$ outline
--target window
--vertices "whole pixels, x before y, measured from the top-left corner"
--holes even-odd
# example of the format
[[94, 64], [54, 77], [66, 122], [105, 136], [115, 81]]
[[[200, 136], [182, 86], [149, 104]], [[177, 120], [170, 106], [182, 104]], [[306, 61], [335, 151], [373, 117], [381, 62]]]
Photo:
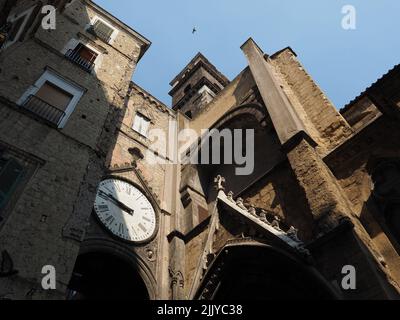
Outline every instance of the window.
[[110, 27], [101, 21], [99, 20], [97, 20], [94, 25], [89, 28], [89, 31], [96, 36], [105, 42], [108, 43], [111, 41], [111, 37], [114, 31], [114, 29]]
[[147, 137], [150, 124], [150, 120], [146, 117], [143, 115], [139, 113], [137, 113], [134, 120], [133, 129], [134, 130], [138, 133], [145, 137]]
[[184, 94], [186, 94], [191, 91], [192, 87], [190, 84], [187, 86], [186, 87], [184, 90]]
[[24, 169], [22, 165], [17, 161], [13, 159], [6, 160], [2, 158], [0, 161], [0, 213], [2, 209], [4, 209], [10, 198], [15, 189], [22, 178], [24, 173]]
[[192, 111], [188, 111], [184, 114], [189, 118], [192, 119]]
[[110, 24], [102, 19], [98, 17], [95, 17], [87, 29], [88, 32], [94, 35], [103, 41], [107, 43], [111, 43], [116, 37], [118, 32], [118, 30], [116, 29]]
[[84, 92], [82, 88], [70, 82], [65, 80], [54, 72], [48, 69], [41, 77], [21, 98], [18, 102], [24, 109], [30, 112], [56, 126], [62, 128], [74, 110]]
[[12, 211], [24, 189], [41, 162], [39, 159], [35, 159], [28, 155], [22, 152], [4, 145], [0, 143], [0, 228], [3, 226], [7, 218]]
[[85, 70], [85, 71], [90, 72], [92, 71], [95, 65], [95, 61], [98, 56], [98, 53], [97, 53], [81, 43], [80, 43], [73, 49], [71, 49], [66, 52], [66, 57], [71, 61], [78, 65]]
[[71, 94], [60, 88], [48, 81], [46, 81], [43, 85], [38, 91], [35, 96], [41, 99], [49, 104], [54, 106], [60, 110], [65, 111], [67, 107], [71, 101], [73, 97]]

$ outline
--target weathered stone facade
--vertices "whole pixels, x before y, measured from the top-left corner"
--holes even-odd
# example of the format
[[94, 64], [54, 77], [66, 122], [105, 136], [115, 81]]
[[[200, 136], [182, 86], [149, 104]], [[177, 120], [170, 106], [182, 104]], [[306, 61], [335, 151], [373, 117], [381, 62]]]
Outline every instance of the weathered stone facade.
[[[22, 25], [18, 41], [4, 45], [0, 53], [0, 179], [5, 179], [5, 165], [12, 165], [23, 173], [11, 191], [0, 198], [0, 251], [2, 260], [0, 274], [0, 299], [54, 299], [77, 298], [77, 292], [89, 299], [101, 284], [107, 288], [110, 298], [123, 296], [131, 287], [138, 289], [129, 298], [172, 299], [398, 299], [400, 290], [400, 225], [399, 220], [400, 142], [400, 78], [398, 65], [339, 113], [303, 68], [292, 49], [287, 48], [268, 56], [250, 39], [241, 47], [249, 65], [231, 82], [199, 53], [171, 83], [172, 109], [130, 80], [136, 65], [151, 43], [90, 1], [48, 1], [57, 7], [57, 30], [45, 31], [40, 26], [42, 1], [0, 1], [1, 15], [0, 25], [28, 9], [30, 17]], [[93, 205], [99, 183], [110, 177], [125, 181], [141, 190], [153, 207], [157, 218], [157, 234], [143, 243], [124, 242], [106, 230], [94, 213]], [[189, 149], [188, 140], [179, 140], [179, 131], [189, 129], [199, 134], [206, 129], [254, 129], [254, 151], [254, 170], [248, 175], [237, 175], [238, 164], [182, 164], [176, 160]], [[26, 103], [27, 92], [35, 95], [38, 79], [47, 72], [83, 92], [72, 111], [65, 110], [63, 119], [56, 123]], [[78, 43], [96, 52], [95, 62], [89, 68], [69, 55]], [[52, 265], [57, 270], [57, 290], [42, 289], [42, 267]], [[345, 290], [342, 285], [344, 266], [355, 266], [357, 281], [355, 290]], [[99, 17], [114, 29], [108, 39], [89, 31]], [[155, 143], [153, 132], [165, 133], [167, 147], [161, 150]], [[197, 147], [197, 140], [190, 145]]]

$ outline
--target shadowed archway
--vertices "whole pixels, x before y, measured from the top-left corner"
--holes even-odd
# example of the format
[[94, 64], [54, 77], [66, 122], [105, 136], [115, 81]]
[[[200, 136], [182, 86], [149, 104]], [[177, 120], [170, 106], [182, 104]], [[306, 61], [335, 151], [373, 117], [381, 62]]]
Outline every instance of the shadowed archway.
[[72, 277], [69, 286], [68, 299], [73, 300], [149, 300], [149, 294], [145, 284], [138, 272], [126, 261], [119, 257], [108, 253], [96, 252], [81, 254], [77, 259]]
[[241, 244], [239, 245], [228, 245], [222, 250], [210, 268], [197, 294], [196, 299], [213, 300], [243, 300], [247, 301], [258, 300], [332, 300], [340, 299], [338, 295], [326, 280], [312, 267], [281, 250], [265, 245]]

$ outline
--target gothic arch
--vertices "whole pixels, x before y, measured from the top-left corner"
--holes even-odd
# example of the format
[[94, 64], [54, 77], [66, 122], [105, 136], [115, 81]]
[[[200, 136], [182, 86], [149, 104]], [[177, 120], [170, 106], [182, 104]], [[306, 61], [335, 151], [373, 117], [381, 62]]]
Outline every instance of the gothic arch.
[[265, 127], [268, 117], [268, 116], [264, 107], [258, 104], [247, 104], [236, 107], [231, 110], [210, 127], [216, 129], [223, 127], [230, 121], [238, 117], [245, 115], [251, 115], [259, 122], [261, 126]]
[[102, 239], [88, 239], [83, 242], [81, 246], [80, 252], [78, 258], [90, 254], [103, 254], [110, 257], [114, 257], [119, 260], [124, 262], [132, 271], [136, 272], [139, 277], [143, 282], [148, 294], [148, 299], [155, 300], [157, 292], [156, 289], [156, 281], [154, 276], [148, 265], [146, 263], [141, 257], [131, 250], [110, 240]]
[[307, 263], [300, 260], [289, 253], [275, 247], [245, 240], [228, 244], [220, 252], [209, 268], [194, 299], [207, 300], [267, 300], [300, 299], [334, 300], [341, 299], [339, 295], [316, 269]]

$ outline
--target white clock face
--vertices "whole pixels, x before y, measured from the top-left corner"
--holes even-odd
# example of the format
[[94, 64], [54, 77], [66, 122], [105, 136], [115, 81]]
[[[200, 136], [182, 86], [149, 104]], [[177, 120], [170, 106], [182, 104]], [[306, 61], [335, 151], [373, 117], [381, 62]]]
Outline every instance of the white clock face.
[[110, 179], [102, 181], [97, 192], [94, 208], [97, 215], [106, 228], [116, 236], [122, 239], [134, 242], [143, 242], [148, 240], [154, 235], [156, 228], [156, 215], [152, 205], [143, 193], [139, 189], [128, 183], [117, 179]]

